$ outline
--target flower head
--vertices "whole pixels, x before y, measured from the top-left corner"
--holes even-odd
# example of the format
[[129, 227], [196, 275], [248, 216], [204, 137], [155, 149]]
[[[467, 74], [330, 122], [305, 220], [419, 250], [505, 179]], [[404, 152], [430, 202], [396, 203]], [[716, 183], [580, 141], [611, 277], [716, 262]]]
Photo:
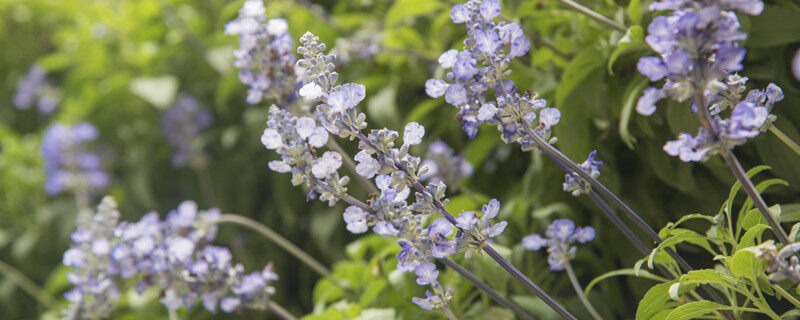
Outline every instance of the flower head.
[[544, 237], [538, 234], [532, 234], [523, 238], [522, 244], [527, 250], [536, 251], [546, 247], [549, 254], [548, 260], [551, 270], [556, 271], [564, 270], [568, 262], [575, 257], [576, 248], [572, 243], [587, 243], [595, 238], [595, 230], [591, 227], [576, 227], [573, 221], [566, 219], [560, 219], [553, 222], [548, 228]]

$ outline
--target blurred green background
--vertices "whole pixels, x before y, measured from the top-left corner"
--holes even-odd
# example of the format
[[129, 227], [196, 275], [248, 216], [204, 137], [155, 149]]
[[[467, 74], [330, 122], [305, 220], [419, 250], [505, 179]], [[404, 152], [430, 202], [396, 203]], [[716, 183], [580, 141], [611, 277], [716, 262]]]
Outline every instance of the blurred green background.
[[[230, 225], [222, 226], [219, 242], [232, 248], [235, 258], [251, 269], [272, 261], [281, 277], [274, 299], [298, 316], [315, 312], [318, 319], [354, 318], [367, 308], [376, 318], [433, 319], [442, 315], [423, 311], [410, 302], [410, 297], [424, 294], [410, 275], [394, 272], [395, 242], [375, 236], [354, 236], [346, 231], [341, 216], [344, 207], [305, 201], [306, 189], [290, 186], [289, 176], [271, 172], [265, 164], [276, 157], [258, 141], [267, 116], [267, 104], [246, 105], [245, 91], [232, 64], [236, 37], [223, 35], [223, 25], [235, 17], [243, 1], [182, 0], [1, 0], [0, 9], [0, 260], [20, 269], [64, 305], [61, 295], [68, 287], [60, 257], [69, 244], [69, 234], [75, 227], [76, 205], [70, 196], [48, 197], [43, 190], [44, 172], [38, 144], [49, 123], [90, 121], [100, 129], [99, 147], [112, 180], [108, 193], [118, 199], [124, 219], [135, 220], [151, 210], [164, 214], [185, 199], [251, 217], [269, 226], [334, 270], [335, 276], [351, 283], [354, 292], [343, 292], [258, 235]], [[502, 143], [495, 129], [487, 127], [471, 142], [462, 132], [453, 107], [424, 95], [424, 81], [443, 72], [434, 63], [441, 51], [460, 47], [466, 31], [449, 20], [450, 3], [436, 0], [349, 0], [316, 2], [265, 1], [268, 16], [287, 18], [294, 40], [310, 29], [330, 46], [359, 32], [378, 35], [382, 51], [374, 57], [360, 58], [339, 66], [341, 79], [366, 84], [367, 100], [362, 105], [372, 125], [397, 129], [410, 120], [426, 125], [428, 143], [442, 138], [475, 166], [475, 175], [450, 188], [450, 212], [479, 208], [473, 199], [498, 198], [503, 205], [500, 217], [510, 224], [498, 243], [520, 269], [582, 318], [586, 317], [565, 276], [549, 272], [543, 253], [524, 251], [519, 242], [524, 235], [543, 231], [552, 219], [566, 217], [597, 228], [598, 239], [579, 249], [575, 267], [584, 284], [602, 273], [631, 266], [639, 257], [588, 200], [561, 192], [562, 172], [543, 157]], [[663, 153], [661, 145], [681, 131], [695, 132], [698, 124], [685, 105], [672, 104], [648, 119], [632, 110], [647, 81], [634, 68], [638, 57], [651, 53], [641, 38], [651, 17], [647, 0], [578, 1], [630, 28], [626, 34], [611, 30], [551, 0], [503, 1], [503, 13], [533, 32], [532, 50], [512, 67], [518, 87], [537, 92], [563, 113], [555, 132], [558, 147], [579, 163], [595, 148], [604, 163], [601, 180], [620, 195], [656, 229], [687, 213], [716, 213], [733, 180], [720, 158], [701, 164], [685, 164]], [[749, 38], [744, 44], [748, 51], [743, 74], [751, 79], [750, 86], [761, 88], [773, 81], [783, 88], [787, 98], [776, 105], [777, 126], [797, 141], [800, 118], [800, 82], [791, 75], [789, 62], [800, 46], [800, 6], [796, 1], [769, 1], [761, 17], [738, 16]], [[157, 120], [166, 107], [183, 95], [195, 96], [214, 113], [215, 123], [203, 136], [215, 198], [204, 197], [195, 171], [170, 166], [171, 148], [166, 144]], [[770, 134], [763, 134], [736, 151], [746, 168], [762, 163], [773, 167], [771, 173], [791, 183], [766, 194], [768, 202], [799, 203], [800, 168], [794, 154]], [[60, 107], [52, 116], [14, 108], [10, 102], [20, 80], [34, 63], [44, 68], [61, 93]], [[652, 282], [630, 278], [615, 278], [601, 283], [592, 295], [602, 313], [631, 318], [638, 300]], [[60, 308], [48, 309], [0, 275], [0, 310], [4, 319], [53, 318]], [[442, 281], [456, 288], [455, 309], [467, 319], [500, 319], [512, 317], [448, 271]], [[552, 318], [544, 306], [479, 256], [463, 264], [541, 319]], [[140, 297], [131, 292], [124, 295], [114, 319], [166, 318], [166, 313], [155, 296]], [[202, 310], [180, 313], [189, 318], [272, 319], [268, 312], [213, 316]], [[712, 261], [687, 247], [683, 253], [696, 265], [710, 265]], [[356, 195], [367, 196], [355, 183], [351, 185]], [[424, 146], [414, 150], [423, 155]], [[800, 204], [783, 208], [796, 210]]]

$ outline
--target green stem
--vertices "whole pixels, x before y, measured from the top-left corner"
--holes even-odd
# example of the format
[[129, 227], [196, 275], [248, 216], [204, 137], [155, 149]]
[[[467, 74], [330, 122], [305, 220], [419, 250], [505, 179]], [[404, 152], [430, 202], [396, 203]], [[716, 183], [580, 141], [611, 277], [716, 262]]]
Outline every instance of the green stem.
[[4, 275], [9, 280], [38, 301], [42, 305], [49, 309], [55, 308], [56, 300], [37, 284], [20, 271], [12, 266], [0, 260], [0, 274]]
[[795, 307], [800, 308], [800, 301], [799, 301], [793, 296], [784, 290], [783, 288], [776, 284], [772, 284], [773, 288], [782, 296], [792, 303]]
[[774, 312], [766, 301], [760, 289], [756, 288], [754, 290], [758, 296], [758, 298], [750, 295], [753, 299], [754, 297], [753, 303], [757, 305], [760, 310], [775, 320], [781, 320], [780, 316]]
[[620, 24], [580, 4], [571, 0], [556, 0], [559, 2], [577, 11], [598, 22], [615, 30], [623, 32], [623, 33], [627, 31], [627, 28]]
[[779, 139], [785, 144], [793, 151], [799, 155], [800, 155], [800, 146], [784, 133], [773, 124], [769, 124], [769, 130]]
[[261, 234], [274, 243], [291, 254], [299, 260], [304, 263], [322, 276], [328, 278], [332, 277], [331, 271], [319, 262], [288, 240], [276, 232], [259, 222], [244, 216], [233, 214], [223, 214], [215, 223], [230, 223], [235, 224], [249, 228]]
[[449, 320], [458, 320], [458, 319], [447, 304], [444, 304], [443, 306], [443, 310], [447, 316]]
[[573, 287], [576, 293], [586, 308], [595, 320], [600, 320], [604, 320], [593, 306], [586, 296], [577, 278], [571, 265], [568, 261], [566, 264], [566, 271]]
[[169, 320], [178, 320], [180, 319], [178, 315], [177, 310], [173, 309], [168, 309], [168, 316]]
[[277, 303], [271, 300], [269, 300], [267, 306], [269, 310], [276, 314], [280, 317], [285, 320], [297, 320], [297, 317]]

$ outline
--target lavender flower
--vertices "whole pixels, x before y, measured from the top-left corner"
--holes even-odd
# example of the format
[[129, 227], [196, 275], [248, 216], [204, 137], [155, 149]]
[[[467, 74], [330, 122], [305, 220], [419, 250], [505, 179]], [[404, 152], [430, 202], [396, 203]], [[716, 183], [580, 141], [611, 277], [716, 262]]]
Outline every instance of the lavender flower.
[[800, 49], [798, 49], [791, 61], [791, 66], [792, 73], [797, 80], [800, 81]]
[[34, 65], [29, 68], [27, 75], [19, 83], [18, 89], [13, 98], [13, 104], [18, 109], [28, 109], [36, 102], [38, 112], [41, 114], [50, 114], [57, 108], [61, 98], [58, 89], [50, 83], [44, 69], [36, 65]]
[[522, 245], [526, 250], [536, 251], [546, 247], [549, 254], [548, 261], [551, 270], [556, 271], [560, 271], [565, 269], [570, 260], [574, 258], [577, 248], [571, 244], [575, 242], [582, 243], [587, 243], [595, 238], [595, 230], [591, 227], [582, 227], [576, 228], [574, 222], [568, 219], [560, 219], [554, 221], [548, 228], [544, 237], [538, 234], [532, 234], [527, 236], [522, 239]]
[[436, 270], [436, 266], [433, 263], [427, 262], [416, 268], [415, 272], [418, 277], [417, 282], [420, 285], [430, 285], [436, 294], [431, 294], [431, 291], [426, 291], [426, 298], [413, 297], [411, 300], [421, 308], [427, 310], [442, 308], [446, 307], [447, 303], [452, 299], [452, 289], [444, 290], [437, 280], [439, 274]]
[[256, 104], [263, 100], [273, 100], [280, 106], [287, 106], [294, 100], [297, 82], [294, 67], [296, 58], [293, 52], [295, 42], [287, 31], [288, 25], [285, 19], [272, 19], [267, 21], [265, 17], [265, 9], [262, 0], [247, 0], [240, 11], [237, 19], [228, 22], [225, 27], [225, 34], [232, 35], [239, 35], [239, 42], [240, 48], [234, 51], [236, 58], [234, 66], [241, 69], [239, 76], [240, 81], [249, 86], [247, 102], [251, 104]]
[[421, 165], [427, 166], [428, 170], [425, 174], [421, 174], [420, 177], [423, 181], [450, 183], [455, 183], [466, 177], [470, 177], [473, 173], [473, 167], [463, 156], [455, 155], [453, 149], [440, 140], [430, 144], [429, 148]]
[[180, 167], [195, 163], [199, 163], [204, 160], [203, 147], [202, 143], [198, 138], [199, 134], [210, 126], [213, 120], [213, 114], [207, 109], [203, 108], [195, 98], [190, 96], [185, 96], [180, 99], [167, 110], [161, 117], [161, 128], [168, 142], [175, 150], [171, 160], [173, 166]]
[[227, 248], [210, 245], [216, 236], [216, 221], [220, 215], [218, 208], [199, 212], [196, 203], [189, 201], [183, 202], [161, 222], [157, 213], [149, 213], [136, 222], [119, 222], [119, 215], [114, 200], [107, 196], [99, 207], [98, 212], [90, 221], [81, 223], [72, 235], [72, 246], [64, 255], [64, 264], [74, 270], [67, 278], [76, 287], [65, 295], [71, 304], [63, 313], [64, 319], [104, 319], [109, 317], [119, 296], [119, 288], [123, 283], [121, 279], [140, 278], [135, 290], [141, 294], [149, 287], [157, 287], [161, 292], [161, 302], [169, 309], [174, 310], [183, 307], [192, 310], [201, 299], [203, 307], [214, 313], [218, 308], [225, 312], [233, 312], [243, 308], [264, 309], [275, 289], [269, 284], [279, 278], [268, 264], [262, 271], [246, 274], [241, 264], [233, 265], [231, 252]]
[[[565, 175], [565, 181], [563, 184], [563, 190], [567, 192], [571, 192], [573, 196], [578, 196], [587, 193], [592, 189], [590, 183], [574, 172], [570, 172]], [[603, 161], [596, 160], [597, 155], [597, 151], [593, 150], [589, 155], [586, 161], [579, 165], [581, 169], [590, 174], [593, 178], [597, 178], [600, 176], [599, 167], [603, 165]]]
[[760, 247], [760, 251], [757, 254], [758, 257], [767, 261], [767, 268], [766, 270], [769, 275], [770, 282], [776, 283], [785, 279], [789, 279], [797, 283], [800, 282], [800, 259], [795, 255], [800, 249], [800, 243], [793, 243], [785, 245], [779, 252], [771, 242]]
[[47, 176], [45, 184], [45, 190], [50, 195], [55, 195], [65, 191], [81, 194], [94, 194], [104, 189], [109, 184], [109, 178], [102, 170], [102, 161], [98, 155], [91, 152], [88, 144], [97, 139], [98, 135], [97, 129], [89, 123], [80, 123], [75, 125], [55, 124], [47, 128], [41, 141], [41, 151], [44, 159]]
[[[767, 128], [776, 117], [769, 114], [774, 103], [784, 98], [780, 88], [771, 83], [765, 91], [753, 90], [741, 101], [747, 79], [733, 73], [741, 70], [745, 51], [737, 42], [745, 39], [746, 35], [739, 31], [740, 25], [733, 9], [752, 15], [759, 15], [763, 9], [763, 3], [759, 0], [732, 1], [718, 0], [709, 1], [661, 0], [651, 4], [650, 10], [675, 10], [669, 15], [655, 17], [648, 28], [647, 42], [660, 56], [641, 58], [637, 66], [640, 72], [652, 81], [666, 80], [663, 88], [647, 88], [637, 104], [637, 112], [647, 116], [654, 114], [658, 100], [669, 97], [680, 102], [700, 95], [707, 105], [699, 106], [693, 105], [692, 109], [696, 112], [698, 107], [707, 108], [713, 116], [708, 128], [701, 128], [695, 136], [685, 133], [680, 134], [678, 139], [665, 143], [664, 150], [670, 155], [679, 157], [683, 161], [703, 161], [715, 154], [728, 151], [754, 137]], [[728, 108], [733, 109], [729, 118], [720, 117], [719, 113]]]
[[[557, 109], [545, 108], [546, 101], [528, 93], [520, 95], [513, 82], [507, 79], [511, 72], [508, 68], [514, 58], [525, 55], [531, 47], [519, 24], [502, 22], [496, 23], [492, 20], [500, 14], [501, 5], [498, 0], [471, 0], [465, 4], [454, 4], [451, 14], [452, 21], [458, 24], [464, 23], [468, 30], [468, 37], [464, 42], [465, 46], [462, 51], [448, 50], [441, 55], [438, 60], [442, 68], [452, 70], [446, 74], [449, 82], [437, 79], [431, 79], [426, 82], [426, 93], [435, 98], [444, 95], [446, 102], [459, 108], [458, 118], [464, 123], [464, 130], [470, 138], [476, 136], [478, 126], [485, 123], [497, 126], [502, 135], [503, 140], [509, 142], [520, 141], [526, 149], [534, 145], [524, 132], [523, 124], [532, 126], [541, 134], [548, 135], [551, 129], [560, 119], [560, 113]], [[494, 91], [494, 99], [490, 100], [487, 96], [490, 89]]]

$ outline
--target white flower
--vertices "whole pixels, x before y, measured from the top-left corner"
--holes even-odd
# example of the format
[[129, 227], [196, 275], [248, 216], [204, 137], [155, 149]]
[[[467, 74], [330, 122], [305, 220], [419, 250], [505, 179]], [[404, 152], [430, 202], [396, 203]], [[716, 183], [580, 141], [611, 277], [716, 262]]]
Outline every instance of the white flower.
[[320, 97], [323, 93], [322, 88], [314, 82], [310, 82], [301, 87], [299, 91], [299, 95], [306, 99], [310, 100], [314, 100]]
[[283, 141], [281, 136], [279, 132], [273, 129], [269, 128], [264, 130], [261, 139], [262, 144], [268, 149], [273, 149], [271, 150], [277, 149], [283, 146]]
[[288, 27], [288, 24], [286, 20], [281, 18], [276, 18], [278, 19], [272, 19], [267, 22], [267, 24], [266, 28], [268, 33], [272, 35], [277, 36], [282, 34], [285, 33]]
[[416, 122], [409, 122], [405, 127], [403, 137], [403, 145], [415, 145], [420, 144], [425, 133], [425, 130], [423, 126]]

